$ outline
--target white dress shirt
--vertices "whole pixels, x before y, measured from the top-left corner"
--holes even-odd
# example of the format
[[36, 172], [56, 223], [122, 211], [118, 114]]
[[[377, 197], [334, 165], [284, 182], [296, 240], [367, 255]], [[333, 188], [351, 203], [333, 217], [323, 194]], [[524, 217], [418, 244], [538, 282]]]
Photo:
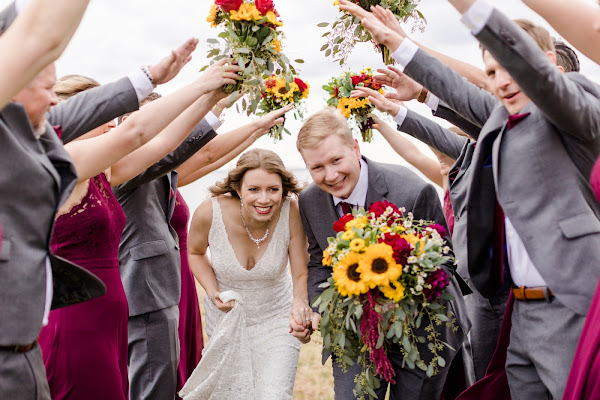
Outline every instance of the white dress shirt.
[[505, 232], [509, 266], [513, 283], [517, 286], [533, 287], [548, 286], [531, 260], [525, 247], [520, 237], [509, 219], [505, 215]]
[[340, 202], [345, 202], [351, 205], [358, 207], [365, 207], [366, 203], [366, 199], [368, 188], [368, 166], [366, 162], [362, 159], [360, 159], [360, 166], [361, 166], [359, 178], [355, 187], [349, 197], [345, 199], [339, 198], [335, 196], [332, 196], [334, 204], [336, 208], [338, 215], [341, 217], [343, 214], [341, 207]]

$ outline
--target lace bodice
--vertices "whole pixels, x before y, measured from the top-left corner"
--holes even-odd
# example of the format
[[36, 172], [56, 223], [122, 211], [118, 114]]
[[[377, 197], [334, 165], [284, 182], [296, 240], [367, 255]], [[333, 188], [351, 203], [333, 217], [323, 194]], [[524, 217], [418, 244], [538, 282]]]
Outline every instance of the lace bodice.
[[125, 215], [114, 195], [104, 173], [102, 173], [89, 180], [87, 192], [81, 201], [70, 209], [68, 213], [60, 215], [56, 221], [51, 241], [51, 248], [54, 253], [71, 261], [97, 259], [109, 259], [118, 260], [118, 247], [125, 223]]
[[216, 400], [236, 399], [251, 400], [292, 400], [300, 343], [290, 334], [288, 321], [293, 297], [291, 276], [288, 271], [289, 221], [289, 198], [283, 204], [279, 219], [264, 253], [251, 270], [245, 269], [239, 262], [227, 234], [217, 198], [212, 198], [213, 217], [208, 239], [212, 266], [218, 282], [222, 301], [235, 300], [234, 308], [227, 313], [220, 312], [206, 296], [204, 301], [206, 313], [206, 328], [210, 339], [203, 352], [203, 357], [181, 392], [185, 400], [211, 399]]

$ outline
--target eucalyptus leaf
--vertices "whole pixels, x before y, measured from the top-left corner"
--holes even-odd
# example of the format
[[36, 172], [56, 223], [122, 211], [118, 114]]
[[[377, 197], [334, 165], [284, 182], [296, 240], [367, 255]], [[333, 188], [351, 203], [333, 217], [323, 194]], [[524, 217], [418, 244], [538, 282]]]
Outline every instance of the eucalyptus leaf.
[[323, 22], [316, 25], [321, 28], [325, 28], [325, 27], [329, 26], [329, 23], [327, 22]]
[[445, 359], [440, 356], [438, 356], [437, 362], [438, 360], [438, 365], [443, 368], [444, 366], [445, 368], [446, 363]]

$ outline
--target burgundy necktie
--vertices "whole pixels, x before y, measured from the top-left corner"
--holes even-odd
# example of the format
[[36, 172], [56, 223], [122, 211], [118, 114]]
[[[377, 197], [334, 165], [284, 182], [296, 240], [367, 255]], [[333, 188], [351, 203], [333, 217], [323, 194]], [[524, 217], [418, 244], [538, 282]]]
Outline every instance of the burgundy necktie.
[[343, 216], [344, 215], [345, 215], [352, 212], [352, 208], [350, 204], [346, 202], [340, 202], [339, 204], [341, 208]]
[[531, 114], [529, 113], [525, 113], [521, 114], [515, 114], [508, 116], [508, 120], [507, 127], [509, 129], [511, 129], [528, 116]]

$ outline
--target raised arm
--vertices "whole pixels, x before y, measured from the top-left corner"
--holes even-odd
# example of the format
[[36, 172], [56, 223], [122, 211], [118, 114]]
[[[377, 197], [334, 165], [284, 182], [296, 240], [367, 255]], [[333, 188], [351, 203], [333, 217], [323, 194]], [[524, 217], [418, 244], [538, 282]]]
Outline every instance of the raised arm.
[[72, 158], [80, 181], [93, 177], [107, 168], [123, 157], [146, 143], [165, 128], [182, 112], [201, 96], [228, 83], [234, 83], [237, 76], [236, 72], [240, 69], [237, 65], [226, 64], [229, 60], [223, 59], [212, 66], [197, 80], [172, 94], [150, 103], [138, 112], [133, 114], [118, 127], [103, 135], [89, 139], [71, 142], [65, 146]]
[[4, 107], [11, 99], [15, 95], [28, 84], [49, 64], [57, 59], [63, 52], [78, 27], [90, 0], [31, 0], [11, 26], [12, 21], [16, 16], [16, 10], [14, 2], [5, 9], [0, 17], [1, 31], [10, 26], [0, 38], [0, 63], [2, 70], [0, 77], [0, 110]]
[[154, 138], [146, 144], [133, 152], [124, 157], [113, 165], [111, 169], [111, 185], [116, 186], [128, 181], [135, 177], [158, 161], [177, 149], [177, 148], [189, 134], [200, 122], [217, 102], [220, 98], [217, 93], [211, 92], [198, 99]]
[[571, 0], [567, 2], [558, 0], [523, 0], [523, 3], [541, 16], [563, 37], [585, 55], [597, 63], [600, 63], [600, 9], [597, 5], [581, 0]]
[[213, 213], [212, 206], [212, 202], [210, 199], [204, 201], [195, 211], [190, 224], [190, 228], [188, 238], [188, 257], [190, 267], [194, 276], [202, 286], [210, 299], [217, 308], [224, 312], [229, 311], [233, 306], [233, 301], [226, 303], [221, 302], [218, 297], [220, 291], [216, 277], [207, 255], [207, 251], [209, 244], [208, 239], [208, 235], [212, 222], [212, 217]]
[[193, 182], [211, 172], [219, 168], [239, 155], [260, 137], [269, 132], [271, 127], [284, 122], [282, 115], [293, 108], [293, 104], [273, 111], [263, 116], [258, 120], [227, 133], [219, 135], [205, 146], [177, 169], [179, 176], [178, 185], [183, 186]]
[[147, 96], [152, 90], [154, 85], [158, 85], [168, 82], [179, 73], [191, 58], [191, 54], [197, 46], [198, 39], [190, 38], [181, 45], [159, 61], [148, 68], [153, 79], [152, 83], [142, 70], [136, 70], [127, 77], [112, 83], [81, 92], [51, 108], [46, 117], [51, 125], [60, 125], [62, 129], [62, 141], [66, 143], [120, 116], [138, 109], [140, 100]]

